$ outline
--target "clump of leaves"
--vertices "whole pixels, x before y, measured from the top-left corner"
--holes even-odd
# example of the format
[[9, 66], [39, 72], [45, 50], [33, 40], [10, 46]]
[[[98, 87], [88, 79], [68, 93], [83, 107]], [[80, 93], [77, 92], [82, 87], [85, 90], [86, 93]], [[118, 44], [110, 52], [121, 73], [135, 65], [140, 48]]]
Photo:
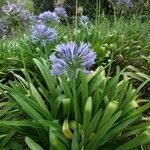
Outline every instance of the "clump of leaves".
[[[9, 132], [11, 128], [23, 136], [26, 136], [25, 141], [31, 150], [36, 149], [59, 149], [63, 150], [70, 149], [74, 150], [83, 149], [115, 149], [119, 150], [130, 149], [137, 147], [140, 145], [149, 143], [150, 137], [149, 122], [145, 121], [139, 122], [143, 118], [141, 113], [150, 108], [150, 101], [141, 106], [138, 105], [137, 101], [140, 90], [150, 79], [145, 80], [137, 89], [133, 88], [130, 78], [118, 69], [114, 77], [110, 77], [104, 73], [105, 68], [99, 68], [92, 72], [90, 75], [78, 74], [74, 88], [72, 89], [72, 82], [64, 75], [60, 75], [58, 78], [49, 74], [49, 64], [45, 59], [41, 58], [39, 59], [33, 59], [39, 73], [36, 74], [26, 70], [26, 68], [22, 69], [25, 79], [19, 75], [14, 73], [16, 80], [15, 82], [9, 82], [9, 85], [0, 84], [0, 88], [3, 94], [7, 98], [6, 102], [15, 102], [14, 109], [16, 106], [21, 114], [27, 114], [23, 117], [20, 117], [5, 119], [5, 116], [0, 122], [0, 127], [5, 127]], [[7, 135], [1, 134], [1, 139], [12, 137], [7, 131]], [[75, 111], [73, 102], [75, 97], [76, 101], [76, 111]], [[2, 147], [9, 146], [9, 140]], [[16, 113], [8, 110], [9, 115]]]

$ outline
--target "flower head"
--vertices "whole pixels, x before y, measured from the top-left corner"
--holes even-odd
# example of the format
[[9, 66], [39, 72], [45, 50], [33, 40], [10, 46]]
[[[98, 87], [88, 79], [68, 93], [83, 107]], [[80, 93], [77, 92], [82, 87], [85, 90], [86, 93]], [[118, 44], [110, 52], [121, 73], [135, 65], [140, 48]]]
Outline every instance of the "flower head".
[[16, 15], [20, 13], [22, 9], [22, 5], [18, 3], [17, 4], [13, 3], [9, 3], [9, 2], [4, 6], [3, 5], [2, 10], [5, 14], [10, 15]]
[[82, 25], [86, 25], [90, 22], [88, 17], [87, 16], [83, 16], [83, 14], [80, 18], [80, 24]]
[[56, 7], [54, 11], [59, 17], [64, 17], [64, 18], [68, 17], [66, 10], [62, 7]]
[[46, 11], [42, 13], [38, 16], [39, 21], [46, 25], [48, 23], [55, 22], [56, 23], [60, 22], [59, 18], [55, 12]]
[[44, 25], [39, 24], [37, 25], [32, 26], [32, 40], [34, 43], [38, 42], [43, 46], [50, 42], [54, 41], [56, 39], [57, 35], [55, 30], [47, 27]]
[[24, 9], [20, 12], [20, 15], [19, 15], [22, 20], [27, 21], [34, 19], [33, 18], [28, 10]]
[[28, 21], [31, 21], [32, 19], [30, 12], [26, 9], [24, 8], [22, 4], [18, 2], [19, 3], [9, 3], [8, 1], [7, 5], [6, 5], [2, 7], [2, 11], [5, 13], [6, 17], [10, 24], [14, 25], [19, 24], [24, 25], [28, 23]]
[[53, 63], [52, 66], [51, 74], [57, 75], [61, 74], [66, 73], [66, 72], [72, 76], [76, 76], [77, 72], [80, 71], [85, 72], [83, 73], [87, 73], [91, 72], [87, 70], [86, 69], [91, 67], [94, 63], [96, 56], [95, 52], [94, 52], [90, 49], [90, 45], [87, 43], [81, 42], [80, 45], [78, 45], [74, 42], [67, 42], [69, 43], [64, 43], [56, 46], [56, 54], [52, 54], [49, 58], [52, 62]]
[[123, 4], [127, 5], [128, 6], [133, 6], [132, 0], [116, 0], [116, 2], [118, 5]]

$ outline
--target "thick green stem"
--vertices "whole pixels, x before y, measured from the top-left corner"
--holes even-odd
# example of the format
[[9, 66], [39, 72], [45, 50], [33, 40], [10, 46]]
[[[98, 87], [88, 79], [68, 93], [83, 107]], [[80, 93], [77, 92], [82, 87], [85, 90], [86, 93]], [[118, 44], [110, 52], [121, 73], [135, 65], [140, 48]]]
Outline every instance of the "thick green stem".
[[78, 0], [76, 0], [76, 30], [78, 26]]
[[47, 60], [48, 58], [47, 47], [48, 46], [44, 45], [44, 50], [46, 58]]
[[72, 41], [72, 36], [71, 27], [70, 26], [67, 18], [65, 18], [68, 28], [69, 28], [70, 38]]
[[73, 99], [73, 104], [75, 116], [76, 125], [77, 129], [77, 133], [79, 136], [79, 129], [78, 125], [79, 121], [79, 108], [78, 104], [77, 100], [78, 102], [77, 95], [76, 84], [76, 80], [74, 79], [72, 83]]

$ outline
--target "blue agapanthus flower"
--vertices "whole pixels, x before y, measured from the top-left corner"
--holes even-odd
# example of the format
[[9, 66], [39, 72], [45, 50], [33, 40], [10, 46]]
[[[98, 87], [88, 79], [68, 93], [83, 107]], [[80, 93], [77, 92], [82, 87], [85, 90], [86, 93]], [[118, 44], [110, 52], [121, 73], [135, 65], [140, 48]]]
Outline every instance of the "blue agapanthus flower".
[[28, 10], [24, 9], [20, 12], [19, 17], [20, 15], [21, 20], [26, 21], [34, 20], [33, 19], [33, 18]]
[[18, 3], [10, 3], [8, 1], [6, 5], [2, 7], [2, 10], [5, 14], [10, 15], [16, 15], [20, 13], [22, 9], [22, 5]]
[[76, 76], [79, 70], [85, 73], [89, 73], [91, 72], [86, 69], [88, 69], [95, 63], [96, 55], [90, 47], [91, 46], [87, 43], [81, 42], [80, 45], [78, 45], [74, 42], [67, 42], [69, 43], [64, 43], [56, 46], [56, 53], [52, 54], [49, 58], [51, 62], [52, 60], [52, 65], [51, 74], [55, 75], [64, 74], [62, 73], [67, 73], [72, 77], [76, 77]]
[[39, 22], [40, 22], [46, 25], [53, 22], [58, 23], [60, 22], [60, 20], [56, 13], [54, 12], [46, 11], [42, 13], [38, 16]]
[[57, 35], [55, 30], [47, 27], [46, 26], [41, 24], [37, 24], [37, 25], [32, 26], [32, 40], [34, 43], [38, 42], [43, 46], [50, 42], [54, 41], [56, 39]]
[[90, 23], [90, 21], [88, 17], [87, 16], [83, 16], [83, 14], [80, 18], [80, 24], [83, 25], [88, 25], [86, 24]]
[[10, 24], [18, 21], [20, 25], [21, 24], [25, 24], [24, 25], [28, 23], [28, 21], [31, 21], [32, 19], [31, 15], [29, 11], [23, 7], [23, 6], [20, 2], [16, 3], [10, 3], [8, 1], [6, 5], [2, 7], [2, 12], [5, 13], [7, 19], [10, 23]]
[[68, 17], [68, 15], [66, 11], [63, 7], [56, 7], [54, 11], [59, 17], [64, 17], [64, 18]]
[[116, 2], [118, 5], [123, 4], [127, 5], [128, 6], [133, 6], [132, 0], [116, 0]]

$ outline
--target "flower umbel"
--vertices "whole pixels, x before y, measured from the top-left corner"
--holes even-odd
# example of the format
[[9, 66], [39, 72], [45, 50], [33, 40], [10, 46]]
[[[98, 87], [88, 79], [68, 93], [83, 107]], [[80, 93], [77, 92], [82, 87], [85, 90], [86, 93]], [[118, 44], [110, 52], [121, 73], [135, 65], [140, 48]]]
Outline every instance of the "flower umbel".
[[128, 6], [133, 6], [132, 0], [116, 0], [116, 2], [118, 5], [123, 4], [127, 5]]
[[43, 46], [50, 42], [54, 41], [56, 39], [57, 35], [55, 30], [47, 27], [44, 25], [38, 24], [33, 26], [32, 27], [32, 40], [34, 43], [38, 42]]
[[88, 17], [87, 16], [83, 16], [83, 14], [80, 18], [80, 24], [82, 25], [86, 25], [90, 22]]
[[95, 62], [96, 55], [94, 51], [90, 49], [90, 45], [87, 43], [81, 42], [80, 45], [78, 45], [74, 42], [67, 42], [69, 43], [64, 43], [56, 46], [56, 53], [52, 54], [49, 58], [52, 62], [52, 65], [51, 74], [56, 75], [62, 74], [64, 73], [68, 73], [71, 77], [75, 77], [79, 70], [85, 73], [91, 73], [87, 69], [91, 67]]
[[10, 15], [18, 15], [21, 11], [23, 7], [21, 4], [17, 3], [18, 4], [12, 3], [7, 2], [7, 4], [6, 5], [2, 7], [2, 10], [5, 14]]
[[20, 12], [20, 16], [21, 20], [25, 21], [29, 21], [33, 19], [33, 18], [28, 10], [24, 9]]
[[43, 24], [47, 25], [47, 23], [52, 23], [53, 22], [57, 23], [60, 22], [59, 18], [55, 12], [46, 11], [42, 13], [38, 16], [39, 22], [40, 20]]
[[7, 21], [10, 21], [8, 22], [12, 25], [20, 24], [18, 25], [27, 25], [28, 22], [32, 20], [32, 17], [29, 11], [26, 9], [24, 7], [20, 2], [16, 3], [10, 3], [8, 1], [6, 5], [2, 7], [2, 12], [6, 15]]
[[66, 10], [62, 7], [56, 7], [54, 11], [59, 17], [64, 17], [64, 18], [68, 17]]

